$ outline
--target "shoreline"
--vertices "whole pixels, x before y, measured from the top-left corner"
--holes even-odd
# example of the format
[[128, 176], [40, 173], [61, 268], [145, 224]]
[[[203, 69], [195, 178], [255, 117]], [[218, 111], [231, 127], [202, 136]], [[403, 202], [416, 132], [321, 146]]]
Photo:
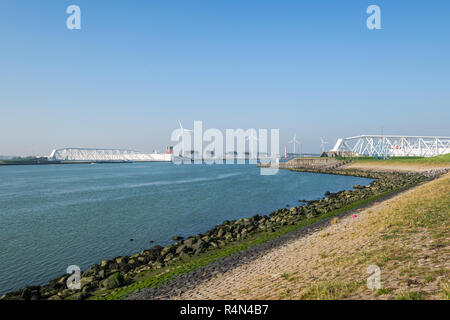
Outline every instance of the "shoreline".
[[[450, 217], [450, 200], [448, 193], [450, 182], [450, 174], [447, 173], [432, 181], [420, 184], [381, 201], [377, 201], [365, 209], [356, 210], [356, 216], [349, 215], [334, 219], [324, 226], [273, 249], [256, 259], [242, 264], [226, 272], [213, 275], [210, 279], [180, 294], [163, 297], [154, 296], [149, 298], [181, 300], [328, 300], [444, 300], [450, 298], [450, 257], [448, 231], [448, 224]], [[381, 287], [376, 290], [367, 288], [368, 266], [380, 267], [381, 275]]]
[[[360, 300], [434, 300], [449, 299], [450, 251], [448, 235], [448, 224], [450, 217], [450, 200], [448, 193], [450, 182], [450, 174], [448, 173], [437, 178], [392, 195], [375, 202], [365, 208], [355, 210], [355, 216], [350, 214], [337, 217], [308, 233], [295, 237], [255, 259], [241, 264], [223, 273], [216, 273], [207, 280], [190, 288], [180, 287], [179, 294], [145, 296], [144, 292], [129, 297], [139, 299], [207, 300], [323, 300], [337, 300], [341, 299]], [[381, 288], [374, 290], [367, 287], [367, 267], [376, 265], [381, 271]], [[156, 287], [153, 293], [162, 293]]]
[[165, 300], [177, 297], [188, 290], [194, 289], [199, 285], [210, 280], [219, 274], [223, 274], [243, 265], [247, 264], [263, 256], [274, 249], [280, 248], [294, 240], [314, 234], [330, 224], [330, 221], [335, 218], [343, 219], [357, 213], [361, 210], [372, 206], [373, 202], [384, 201], [391, 199], [400, 194], [416, 186], [412, 185], [404, 189], [392, 192], [373, 201], [332, 216], [324, 218], [276, 238], [231, 255], [188, 273], [179, 276], [167, 282], [160, 286], [150, 288], [135, 292], [129, 296], [124, 300]]
[[[271, 243], [277, 243], [277, 239], [289, 238], [298, 232], [302, 233], [304, 229], [313, 228], [316, 223], [320, 225], [333, 216], [340, 214], [344, 215], [358, 208], [368, 205], [377, 200], [395, 194], [420, 183], [438, 177], [440, 172], [433, 172], [428, 178], [425, 174], [411, 173], [393, 173], [340, 169], [338, 170], [290, 170], [329, 174], [349, 175], [376, 179], [366, 187], [356, 186], [352, 191], [348, 190], [326, 195], [328, 198], [312, 201], [303, 206], [279, 209], [266, 216], [256, 215], [250, 218], [243, 218], [238, 220], [226, 221], [203, 234], [197, 235], [164, 247], [156, 246], [130, 256], [119, 257], [109, 260], [103, 260], [100, 265], [95, 265], [82, 273], [82, 291], [73, 291], [65, 288], [65, 283], [69, 275], [64, 275], [43, 286], [34, 286], [6, 294], [1, 299], [52, 299], [123, 298], [140, 288], [151, 287], [152, 280], [159, 285], [167, 282], [178, 275], [180, 279], [192, 270], [179, 270], [184, 264], [189, 265], [191, 259], [195, 264], [190, 266], [193, 271], [203, 265], [195, 265], [196, 259], [209, 252], [217, 251], [219, 255], [204, 263], [209, 265], [220, 259], [225, 260], [229, 258], [233, 261], [232, 255], [252, 250], [260, 244]], [[235, 249], [236, 252], [226, 252], [228, 248], [252, 238], [256, 239], [267, 237], [267, 240], [242, 248]], [[332, 206], [334, 210], [325, 210], [331, 204], [336, 204], [336, 199], [340, 200], [340, 206]], [[354, 206], [348, 210], [338, 211], [347, 206]], [[370, 193], [375, 183], [377, 187], [373, 190], [381, 192]], [[358, 205], [358, 201], [367, 201], [362, 206]], [[289, 226], [291, 230], [282, 230]], [[375, 197], [372, 201], [368, 195]], [[355, 198], [355, 193], [361, 196]]]

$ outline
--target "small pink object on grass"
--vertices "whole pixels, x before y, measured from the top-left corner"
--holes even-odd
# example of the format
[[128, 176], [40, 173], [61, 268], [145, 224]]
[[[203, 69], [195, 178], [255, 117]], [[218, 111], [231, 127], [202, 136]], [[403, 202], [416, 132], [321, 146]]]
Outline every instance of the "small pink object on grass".
[[352, 218], [356, 218], [357, 216], [358, 215], [354, 214], [353, 213]]

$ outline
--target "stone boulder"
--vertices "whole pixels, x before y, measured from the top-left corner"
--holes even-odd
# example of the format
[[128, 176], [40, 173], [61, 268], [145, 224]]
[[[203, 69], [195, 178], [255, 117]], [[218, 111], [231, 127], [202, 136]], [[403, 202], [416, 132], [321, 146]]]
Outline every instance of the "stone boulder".
[[122, 286], [124, 283], [124, 279], [122, 274], [118, 272], [113, 274], [106, 279], [101, 282], [101, 286], [106, 289], [113, 289]]

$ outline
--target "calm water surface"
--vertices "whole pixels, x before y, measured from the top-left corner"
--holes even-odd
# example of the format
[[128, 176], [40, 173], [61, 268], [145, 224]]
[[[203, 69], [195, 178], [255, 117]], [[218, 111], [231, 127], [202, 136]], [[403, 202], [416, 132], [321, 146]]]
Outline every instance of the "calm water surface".
[[298, 199], [311, 200], [321, 198], [326, 191], [334, 192], [351, 188], [356, 184], [364, 185], [370, 183], [370, 179], [351, 177], [281, 171], [276, 175], [262, 176], [255, 165], [177, 165], [170, 163], [133, 163], [119, 164], [25, 166], [0, 166], [0, 294], [32, 284], [42, 284], [64, 273], [67, 266], [75, 264], [84, 269], [101, 260], [134, 253], [157, 244], [165, 245], [170, 243], [173, 235], [189, 236], [206, 231], [223, 221], [260, 214], [267, 214], [288, 204], [299, 205]]

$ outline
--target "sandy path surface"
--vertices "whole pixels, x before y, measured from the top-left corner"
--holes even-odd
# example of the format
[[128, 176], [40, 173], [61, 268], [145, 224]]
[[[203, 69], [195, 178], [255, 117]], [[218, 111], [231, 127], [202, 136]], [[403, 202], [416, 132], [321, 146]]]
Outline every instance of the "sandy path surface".
[[[382, 212], [393, 205], [401, 199], [414, 196], [415, 192], [427, 185], [422, 185], [409, 190], [381, 203], [376, 203], [371, 207], [359, 212], [356, 217], [349, 216], [343, 218], [336, 223], [328, 225], [320, 231], [314, 233], [292, 241], [278, 248], [274, 249], [258, 259], [237, 267], [222, 274], [218, 274], [209, 280], [171, 299], [290, 299], [305, 298], [305, 290], [311, 291], [311, 287], [322, 281], [336, 281], [340, 283], [359, 283], [358, 288], [352, 291], [346, 298], [371, 299], [376, 298], [373, 291], [366, 287], [365, 282], [368, 276], [366, 270], [371, 261], [345, 263], [346, 257], [353, 257], [362, 252], [373, 250], [379, 245], [378, 241], [385, 227], [377, 222], [378, 213]], [[424, 268], [439, 269], [450, 269], [450, 256], [447, 250], [445, 259], [437, 261], [430, 259], [433, 253], [424, 239], [429, 238], [426, 234], [414, 234], [413, 237], [404, 241], [405, 251], [414, 249], [418, 256], [416, 262], [421, 264]], [[409, 288], [420, 283], [421, 290], [432, 293], [436, 291], [436, 281], [428, 285], [409, 279], [405, 282], [403, 278], [397, 274], [399, 267], [388, 266], [384, 267], [397, 270], [386, 272], [382, 267], [382, 275], [383, 287]]]

